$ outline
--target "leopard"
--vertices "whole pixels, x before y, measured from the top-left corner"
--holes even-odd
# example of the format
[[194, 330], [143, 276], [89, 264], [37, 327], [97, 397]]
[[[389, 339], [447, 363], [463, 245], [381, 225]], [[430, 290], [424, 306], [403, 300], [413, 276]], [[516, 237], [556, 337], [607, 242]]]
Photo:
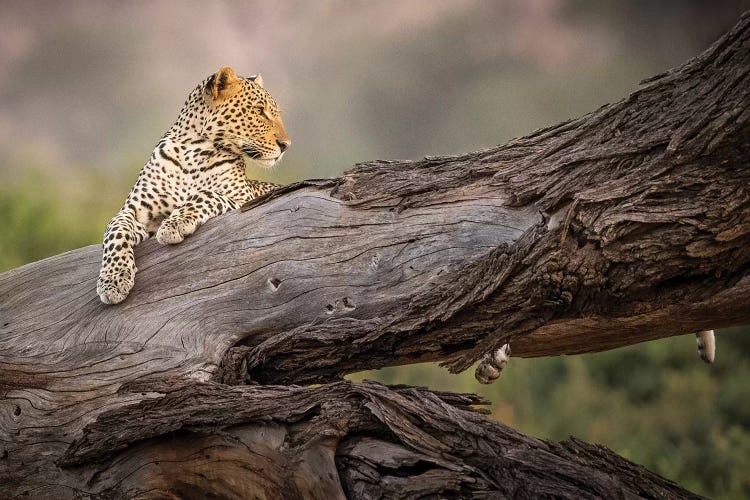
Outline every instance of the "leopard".
[[274, 190], [278, 184], [247, 179], [246, 174], [248, 163], [270, 169], [280, 161], [291, 144], [276, 101], [264, 87], [261, 74], [241, 78], [230, 66], [224, 66], [201, 82], [188, 96], [175, 122], [159, 140], [120, 210], [107, 225], [103, 237], [101, 266], [96, 288], [100, 301], [109, 305], [121, 303], [127, 298], [134, 285], [137, 270], [134, 251], [136, 246], [154, 236], [160, 244], [173, 245], [181, 242], [209, 219], [238, 208], [248, 201]]
[[[140, 173], [123, 206], [106, 227], [103, 240], [101, 269], [97, 283], [97, 292], [103, 304], [117, 304], [125, 300], [133, 287], [136, 271], [134, 248], [153, 235], [160, 244], [173, 245], [181, 242], [209, 219], [240, 207], [248, 201], [276, 189], [278, 184], [247, 179], [245, 172], [248, 162], [270, 169], [281, 160], [291, 141], [285, 130], [277, 103], [264, 87], [261, 74], [240, 78], [230, 66], [225, 66], [199, 84], [189, 95], [173, 126], [163, 135]], [[512, 346], [506, 344], [483, 355], [476, 369], [475, 377], [480, 383], [489, 384], [498, 379], [510, 360]], [[714, 330], [707, 330], [696, 333], [700, 357], [708, 364], [714, 361], [715, 345]]]

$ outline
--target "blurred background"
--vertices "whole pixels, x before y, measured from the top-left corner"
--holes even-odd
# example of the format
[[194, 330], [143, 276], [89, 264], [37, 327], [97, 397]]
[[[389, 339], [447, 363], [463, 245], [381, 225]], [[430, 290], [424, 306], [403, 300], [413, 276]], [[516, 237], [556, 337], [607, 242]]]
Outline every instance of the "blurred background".
[[[175, 118], [188, 92], [222, 65], [231, 65], [244, 76], [262, 71], [266, 85], [279, 102], [293, 145], [281, 165], [270, 171], [248, 171], [250, 177], [284, 183], [305, 178], [336, 176], [359, 161], [460, 153], [499, 144], [543, 126], [574, 117], [626, 96], [642, 79], [679, 64], [706, 48], [750, 8], [750, 0], [648, 0], [607, 2], [576, 0], [441, 1], [437, 0], [364, 1], [343, 0], [255, 2], [225, 1], [0, 1], [0, 271], [98, 241], [109, 218], [116, 213], [155, 143]], [[501, 381], [487, 388], [475, 383], [472, 371], [456, 376], [430, 364], [381, 370], [351, 376], [455, 391], [478, 392], [493, 401], [493, 417], [522, 431], [542, 438], [563, 439], [571, 435], [602, 444], [700, 494], [718, 498], [750, 498], [750, 330], [719, 331], [717, 363], [709, 367], [699, 361], [692, 337], [675, 338], [595, 355], [529, 360], [514, 359]]]

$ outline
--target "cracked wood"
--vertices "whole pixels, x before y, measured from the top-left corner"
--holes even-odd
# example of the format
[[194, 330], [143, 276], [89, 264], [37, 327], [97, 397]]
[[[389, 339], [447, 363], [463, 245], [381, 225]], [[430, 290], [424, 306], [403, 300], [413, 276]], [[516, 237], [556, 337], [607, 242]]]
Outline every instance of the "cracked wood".
[[[352, 371], [438, 359], [454, 370], [465, 369], [488, 350], [510, 341], [515, 355], [534, 356], [591, 352], [696, 330], [750, 323], [750, 183], [750, 16], [746, 15], [730, 33], [697, 58], [649, 81], [625, 100], [501, 146], [468, 155], [360, 164], [338, 179], [303, 183], [285, 188], [237, 212], [212, 220], [178, 247], [164, 248], [151, 240], [138, 248], [139, 275], [129, 299], [115, 308], [102, 305], [94, 292], [101, 248], [92, 245], [0, 274], [0, 481], [10, 495], [67, 497], [133, 493], [138, 470], [153, 475], [155, 492], [172, 478], [192, 484], [224, 484], [202, 449], [226, 449], [220, 464], [251, 462], [255, 443], [270, 454], [254, 463], [255, 471], [272, 469], [296, 425], [269, 414], [264, 421], [243, 414], [255, 425], [238, 431], [212, 430], [210, 421], [192, 421], [184, 415], [206, 404], [226, 405], [227, 384], [331, 382]], [[335, 462], [338, 475], [331, 483], [364, 492], [391, 462], [382, 462], [386, 450], [406, 468], [394, 474], [387, 486], [411, 492], [414, 477], [436, 484], [421, 444], [395, 432], [389, 414], [371, 402], [354, 413], [378, 419], [384, 434], [369, 437], [341, 423], [347, 437], [299, 450], [316, 455], [307, 464]], [[147, 418], [150, 401], [163, 401], [165, 380], [224, 387], [201, 403], [199, 385], [183, 393], [187, 406], [156, 424]], [[502, 432], [482, 419], [484, 436], [499, 452], [487, 455], [482, 440], [472, 442], [472, 451], [490, 461], [475, 466], [483, 482], [511, 470]], [[113, 458], [75, 453], [96, 428], [111, 432]], [[316, 412], [338, 404], [323, 392], [299, 425], [316, 419]], [[143, 417], [153, 436], [141, 443], [125, 424]], [[430, 411], [433, 395], [421, 391], [422, 406], [394, 411], [401, 417]], [[440, 408], [458, 422], [466, 409], [454, 398]], [[284, 493], [259, 472], [246, 480]], [[202, 432], [206, 440], [179, 441], [179, 432]], [[595, 458], [599, 452], [587, 445], [575, 452]], [[65, 465], [63, 457], [84, 457], [78, 466]], [[534, 484], [518, 482], [516, 492], [526, 491]], [[98, 460], [115, 460], [98, 470]]]

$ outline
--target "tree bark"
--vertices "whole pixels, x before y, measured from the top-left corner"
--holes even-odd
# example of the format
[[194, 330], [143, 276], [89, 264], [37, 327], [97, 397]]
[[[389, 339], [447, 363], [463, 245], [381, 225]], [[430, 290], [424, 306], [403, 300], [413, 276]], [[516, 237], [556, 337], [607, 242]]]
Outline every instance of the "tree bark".
[[[550, 443], [526, 437], [483, 417], [470, 407], [481, 402], [474, 397], [337, 381], [347, 372], [439, 359], [454, 372], [466, 369], [485, 353], [509, 341], [514, 355], [530, 357], [593, 352], [703, 329], [750, 324], [750, 127], [750, 17], [747, 13], [734, 29], [695, 60], [649, 80], [625, 100], [501, 146], [467, 155], [360, 164], [339, 178], [295, 184], [208, 223], [179, 246], [166, 248], [150, 240], [137, 249], [138, 276], [129, 298], [121, 306], [102, 306], [94, 292], [101, 247], [86, 247], [0, 274], [0, 485], [10, 494], [37, 497], [249, 497], [340, 497], [493, 496], [519, 498], [548, 494], [568, 497], [687, 496], [691, 494], [600, 447], [573, 441]], [[326, 383], [321, 387], [241, 385]]]

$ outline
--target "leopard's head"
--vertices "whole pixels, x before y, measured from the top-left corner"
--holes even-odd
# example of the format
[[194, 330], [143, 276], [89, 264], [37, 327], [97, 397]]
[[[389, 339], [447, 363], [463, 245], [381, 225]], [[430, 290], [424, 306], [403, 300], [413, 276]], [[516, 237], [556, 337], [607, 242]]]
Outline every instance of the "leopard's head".
[[264, 89], [261, 76], [239, 77], [231, 67], [223, 67], [205, 82], [204, 98], [209, 108], [207, 117], [203, 125], [202, 135], [212, 140], [222, 149], [231, 151], [268, 169], [277, 163], [291, 143], [285, 130], [277, 104], [271, 95]]

